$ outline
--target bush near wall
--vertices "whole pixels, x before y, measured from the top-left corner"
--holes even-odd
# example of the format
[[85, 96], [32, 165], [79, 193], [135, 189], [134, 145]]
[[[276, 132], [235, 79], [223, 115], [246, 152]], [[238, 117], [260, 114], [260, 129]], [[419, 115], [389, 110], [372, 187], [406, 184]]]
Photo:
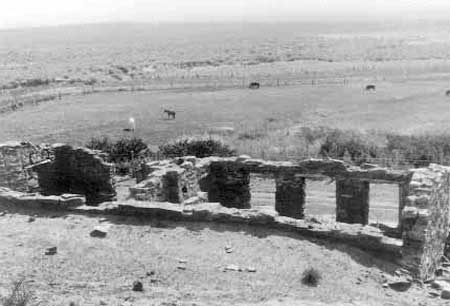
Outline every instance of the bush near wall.
[[381, 154], [382, 148], [379, 147], [369, 139], [361, 134], [351, 131], [344, 131], [336, 129], [327, 132], [325, 139], [321, 145], [319, 154], [323, 156], [339, 159], [350, 159], [350, 161], [360, 164], [366, 162], [370, 162], [371, 159], [376, 158]]
[[204, 138], [189, 137], [187, 138], [182, 138], [170, 143], [162, 145], [159, 148], [162, 155], [169, 158], [175, 157], [186, 156], [195, 156], [201, 158], [211, 156], [218, 156], [223, 157], [232, 156], [236, 155], [236, 151], [232, 149], [226, 144], [219, 140], [210, 137]]
[[148, 148], [147, 144], [143, 142], [143, 140], [139, 138], [123, 138], [118, 140], [114, 142], [107, 137], [101, 138], [92, 138], [86, 145], [86, 147], [94, 150], [98, 150], [104, 152], [108, 154], [108, 161], [114, 163], [116, 167], [116, 171], [120, 174], [127, 174], [131, 172], [133, 167], [132, 161], [133, 161], [140, 156], [142, 152], [147, 152]]
[[92, 138], [86, 145], [86, 147], [95, 150], [99, 150], [103, 152], [108, 153], [110, 161], [115, 163], [120, 162], [126, 162], [131, 160], [135, 158], [139, 153], [148, 149], [147, 144], [143, 142], [143, 140], [139, 138], [123, 138], [118, 140], [114, 142], [107, 137], [101, 138]]

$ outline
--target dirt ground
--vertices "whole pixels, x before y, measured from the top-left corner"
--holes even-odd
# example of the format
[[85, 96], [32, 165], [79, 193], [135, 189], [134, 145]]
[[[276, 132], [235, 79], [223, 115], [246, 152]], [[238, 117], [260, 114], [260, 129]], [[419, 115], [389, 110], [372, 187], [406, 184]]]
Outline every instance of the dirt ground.
[[[308, 240], [296, 234], [288, 234], [275, 230], [238, 225], [218, 225], [202, 223], [182, 223], [140, 219], [128, 217], [109, 217], [103, 224], [111, 225], [106, 238], [92, 238], [88, 233], [102, 221], [99, 216], [63, 215], [38, 213], [34, 222], [29, 222], [29, 216], [37, 212], [10, 212], [0, 218], [0, 263], [0, 294], [6, 295], [13, 281], [24, 278], [28, 286], [43, 305], [67, 305], [71, 302], [79, 305], [306, 305], [445, 305], [439, 301], [430, 299], [424, 291], [415, 286], [406, 293], [400, 293], [382, 287], [385, 275], [394, 271], [397, 267], [384, 260], [348, 246], [331, 242]], [[302, 272], [311, 266], [321, 271], [322, 279], [318, 287], [308, 287], [301, 283]], [[137, 280], [142, 281], [144, 292], [132, 292], [132, 283]], [[56, 245], [58, 252], [54, 256], [44, 255], [45, 249]], [[231, 265], [235, 265], [245, 271], [222, 271]], [[231, 247], [232, 253], [226, 253], [226, 246]], [[247, 273], [246, 269], [255, 270]]]

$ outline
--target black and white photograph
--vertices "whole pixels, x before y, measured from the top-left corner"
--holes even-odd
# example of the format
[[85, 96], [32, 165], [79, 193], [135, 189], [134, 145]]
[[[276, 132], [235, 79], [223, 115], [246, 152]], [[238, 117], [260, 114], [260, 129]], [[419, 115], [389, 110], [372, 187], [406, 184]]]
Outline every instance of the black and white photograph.
[[0, 306], [450, 306], [450, 0], [0, 0]]

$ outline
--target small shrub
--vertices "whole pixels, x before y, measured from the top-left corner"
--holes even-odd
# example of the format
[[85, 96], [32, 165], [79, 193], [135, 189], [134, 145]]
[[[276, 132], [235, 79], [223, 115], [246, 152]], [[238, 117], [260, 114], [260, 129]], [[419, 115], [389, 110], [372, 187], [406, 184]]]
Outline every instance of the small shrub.
[[321, 275], [319, 271], [314, 268], [309, 268], [305, 270], [302, 275], [302, 284], [313, 287], [317, 287], [321, 279]]
[[128, 74], [129, 70], [129, 69], [123, 66], [117, 66], [115, 67], [119, 70], [124, 74]]
[[348, 156], [352, 161], [358, 164], [370, 161], [372, 158], [376, 158], [378, 156], [380, 149], [377, 145], [364, 138], [363, 135], [349, 131], [336, 130], [331, 131], [326, 137], [320, 148], [320, 155], [340, 159]]
[[260, 132], [254, 131], [256, 132], [244, 132], [239, 134], [238, 139], [239, 140], [251, 140], [260, 139], [266, 137], [267, 135], [266, 133]]
[[32, 79], [28, 79], [20, 81], [20, 86], [25, 87], [35, 87], [40, 86], [49, 85], [50, 81], [51, 80], [47, 79], [34, 78]]
[[112, 147], [110, 153], [111, 159], [115, 162], [120, 162], [129, 161], [136, 157], [140, 152], [148, 149], [148, 145], [144, 143], [142, 139], [133, 137], [134, 138], [123, 138], [118, 140]]
[[436, 163], [448, 165], [450, 161], [450, 135], [446, 134], [428, 135], [416, 135], [418, 136], [387, 134], [387, 145], [386, 150], [391, 153], [396, 152], [400, 163], [409, 165], [411, 164], [416, 167], [422, 167], [427, 166], [431, 163]]
[[32, 303], [34, 296], [32, 293], [26, 286], [23, 279], [19, 281], [14, 283], [12, 290], [9, 296], [8, 296], [1, 301], [2, 302], [2, 306], [24, 306], [37, 305], [36, 303]]
[[133, 137], [134, 138], [124, 138], [117, 140], [119, 141], [114, 142], [107, 137], [101, 138], [92, 138], [86, 145], [86, 147], [95, 150], [99, 150], [103, 152], [108, 153], [110, 161], [116, 163], [129, 161], [136, 157], [139, 153], [148, 149], [148, 145], [144, 143], [142, 139]]
[[100, 138], [96, 138], [94, 137], [89, 140], [86, 144], [86, 147], [91, 149], [94, 150], [98, 150], [109, 154], [114, 144], [109, 138], [105, 136], [106, 137]]
[[90, 86], [94, 85], [98, 82], [96, 78], [95, 78], [92, 77], [88, 79], [83, 82], [86, 85], [90, 85]]
[[102, 138], [92, 138], [86, 145], [86, 147], [94, 150], [98, 150], [104, 152], [108, 154], [108, 160], [116, 165], [116, 169], [119, 174], [125, 174], [129, 173], [132, 167], [131, 161], [138, 157], [143, 152], [148, 151], [148, 146], [144, 143], [142, 139], [133, 137], [134, 138], [122, 138], [115, 142], [111, 141], [107, 136]]
[[230, 147], [219, 140], [210, 137], [206, 138], [185, 138], [177, 140], [175, 142], [166, 144], [159, 147], [162, 154], [163, 155], [170, 158], [177, 157], [192, 155], [201, 158], [211, 156], [219, 156], [224, 157], [236, 155], [236, 152], [230, 148]]

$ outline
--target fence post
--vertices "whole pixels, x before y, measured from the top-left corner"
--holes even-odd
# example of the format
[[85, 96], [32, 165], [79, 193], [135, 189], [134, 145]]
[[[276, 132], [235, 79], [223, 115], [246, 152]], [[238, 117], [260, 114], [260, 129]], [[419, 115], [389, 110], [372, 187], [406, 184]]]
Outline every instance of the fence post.
[[135, 166], [134, 151], [131, 151], [131, 176], [134, 177], [135, 177]]

